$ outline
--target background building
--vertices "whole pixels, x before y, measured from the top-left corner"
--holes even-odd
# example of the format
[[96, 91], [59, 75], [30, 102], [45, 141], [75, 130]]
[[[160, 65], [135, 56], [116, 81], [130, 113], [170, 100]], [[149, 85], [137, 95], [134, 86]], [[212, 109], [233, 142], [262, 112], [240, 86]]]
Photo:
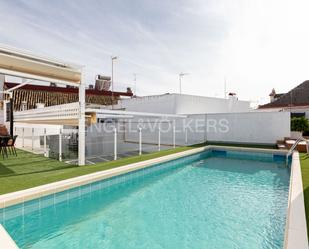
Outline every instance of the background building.
[[221, 113], [242, 112], [246, 112], [250, 111], [250, 101], [242, 101], [237, 99], [236, 95], [232, 95], [227, 99], [210, 97], [200, 96], [181, 94], [174, 94], [168, 94], [140, 97], [129, 99], [121, 99], [116, 107], [128, 111], [148, 112], [155, 113], [178, 114], [191, 114], [214, 113]]
[[274, 88], [270, 96], [270, 103], [263, 105], [259, 106], [258, 111], [290, 111], [293, 116], [304, 116], [309, 118], [309, 80], [302, 83], [288, 92], [283, 94], [276, 94]]
[[[38, 104], [49, 106], [65, 104], [67, 103], [78, 102], [78, 88], [68, 87], [60, 87], [53, 85], [49, 86], [39, 85], [33, 85], [29, 84], [17, 89], [13, 92], [14, 106], [14, 110], [16, 111], [28, 109], [32, 109], [36, 108]], [[121, 96], [126, 97], [132, 97], [134, 93], [130, 92], [114, 92], [107, 90], [101, 90], [94, 88], [90, 88], [86, 90], [86, 104], [92, 104], [107, 105], [116, 104], [118, 100]], [[7, 90], [18, 85], [19, 84], [4, 82], [4, 90]]]

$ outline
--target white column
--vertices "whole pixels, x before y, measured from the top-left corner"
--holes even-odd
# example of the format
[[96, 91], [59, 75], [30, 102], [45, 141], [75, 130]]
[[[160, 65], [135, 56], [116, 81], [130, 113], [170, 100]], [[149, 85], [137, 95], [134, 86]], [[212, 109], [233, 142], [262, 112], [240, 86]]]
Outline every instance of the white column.
[[114, 131], [114, 160], [117, 160], [117, 130], [115, 126]]
[[175, 120], [173, 120], [173, 148], [177, 147], [176, 146], [176, 140], [175, 142], [176, 138], [176, 133]]
[[78, 166], [85, 165], [85, 85], [84, 72], [82, 72], [82, 78], [81, 83], [79, 87], [79, 116], [78, 145]]
[[46, 128], [44, 128], [44, 138], [43, 136], [44, 140], [44, 156], [47, 157], [47, 150], [46, 146], [47, 148], [46, 143]]
[[207, 134], [208, 130], [207, 125], [207, 115], [206, 113], [204, 119], [205, 125], [204, 138], [204, 142], [207, 142]]
[[187, 146], [188, 142], [188, 131], [186, 126], [185, 128], [185, 143]]
[[22, 129], [22, 147], [24, 147], [24, 126]]
[[143, 128], [139, 127], [139, 155], [143, 154], [142, 153], [142, 129]]
[[62, 129], [60, 129], [59, 132], [59, 161], [62, 161]]
[[34, 128], [32, 128], [32, 133], [31, 138], [32, 142], [31, 149], [34, 150]]
[[158, 132], [158, 151], [162, 150], [161, 149], [161, 123], [159, 123]]

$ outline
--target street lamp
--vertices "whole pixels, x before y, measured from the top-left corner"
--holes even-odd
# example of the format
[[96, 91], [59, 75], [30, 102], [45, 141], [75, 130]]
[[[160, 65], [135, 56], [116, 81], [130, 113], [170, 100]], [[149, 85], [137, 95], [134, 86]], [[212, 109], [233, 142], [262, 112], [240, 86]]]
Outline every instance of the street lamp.
[[137, 91], [136, 93], [137, 89], [137, 82], [136, 84], [137, 78], [137, 74], [135, 73], [133, 74], [134, 78], [134, 90], [136, 98], [137, 96]]
[[114, 61], [118, 59], [118, 57], [116, 56], [111, 56], [112, 68], [111, 82], [112, 84], [112, 109], [114, 109], [113, 106], [114, 90], [114, 82], [113, 69]]
[[185, 73], [181, 72], [179, 75], [179, 90], [181, 95], [182, 91], [182, 82], [181, 81], [183, 76], [187, 75], [190, 73]]

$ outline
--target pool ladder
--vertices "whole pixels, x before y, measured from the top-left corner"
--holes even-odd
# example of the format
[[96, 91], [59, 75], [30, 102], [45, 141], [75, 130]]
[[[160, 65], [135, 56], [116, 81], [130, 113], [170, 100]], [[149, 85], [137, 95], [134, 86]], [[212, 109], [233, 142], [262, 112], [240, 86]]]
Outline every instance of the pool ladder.
[[289, 155], [290, 156], [291, 156], [293, 152], [296, 148], [299, 143], [303, 141], [307, 142], [306, 143], [306, 145], [307, 155], [309, 152], [309, 145], [308, 140], [304, 139], [306, 138], [300, 137], [300, 139], [299, 137], [291, 147], [286, 155], [286, 166], [288, 166]]

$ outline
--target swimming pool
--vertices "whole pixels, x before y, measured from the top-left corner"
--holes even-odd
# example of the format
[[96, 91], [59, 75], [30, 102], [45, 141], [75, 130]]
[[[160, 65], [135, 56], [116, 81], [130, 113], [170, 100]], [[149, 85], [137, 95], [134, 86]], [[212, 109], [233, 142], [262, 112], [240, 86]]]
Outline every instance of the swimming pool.
[[210, 150], [122, 175], [16, 205], [0, 210], [0, 221], [16, 242], [20, 248], [118, 248], [201, 248], [205, 249], [228, 248], [283, 248], [283, 243], [289, 187], [290, 171], [285, 165], [285, 157], [273, 154], [215, 150]]

